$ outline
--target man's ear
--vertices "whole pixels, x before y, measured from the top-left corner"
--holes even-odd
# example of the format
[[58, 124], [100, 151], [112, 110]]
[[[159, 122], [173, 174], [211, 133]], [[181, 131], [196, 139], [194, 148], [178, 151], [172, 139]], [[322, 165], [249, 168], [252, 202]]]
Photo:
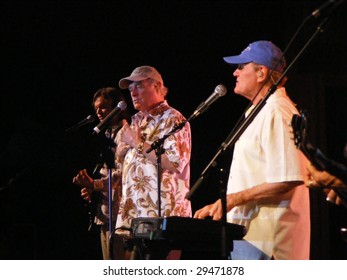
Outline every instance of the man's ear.
[[257, 75], [260, 79], [264, 80], [267, 76], [269, 71], [266, 67], [259, 67], [258, 72], [257, 70]]
[[157, 81], [155, 81], [153, 85], [156, 90], [159, 88], [159, 82]]

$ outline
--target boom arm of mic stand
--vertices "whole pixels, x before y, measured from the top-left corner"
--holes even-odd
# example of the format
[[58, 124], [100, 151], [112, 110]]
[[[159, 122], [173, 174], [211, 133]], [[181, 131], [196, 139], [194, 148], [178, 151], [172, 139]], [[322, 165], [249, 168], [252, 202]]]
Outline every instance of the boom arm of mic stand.
[[180, 123], [174, 126], [172, 130], [167, 134], [162, 137], [163, 138], [158, 139], [151, 144], [151, 147], [146, 150], [146, 153], [150, 153], [153, 150], [160, 148], [164, 141], [170, 136], [183, 128], [188, 121], [186, 120], [185, 120]]
[[[155, 149], [157, 149], [161, 146], [165, 139], [166, 139], [170, 136], [183, 128], [187, 122], [189, 122], [194, 119], [198, 116], [194, 112], [188, 119], [183, 121], [180, 123], [175, 125], [172, 130], [161, 138], [153, 142], [148, 150], [146, 150], [146, 153], [148, 153]], [[204, 103], [205, 102], [201, 103], [196, 111], [200, 108], [201, 110], [201, 108]], [[206, 110], [207, 108], [207, 106], [204, 110], [199, 113], [200, 114]]]
[[[199, 187], [205, 178], [206, 174], [209, 170], [211, 166], [213, 167], [217, 165], [216, 160], [231, 144], [232, 143], [234, 144], [248, 126], [253, 119], [257, 115], [254, 113], [258, 113], [265, 103], [265, 98], [259, 102], [256, 107], [252, 111], [250, 115], [245, 119], [243, 123], [241, 123], [237, 131], [235, 132], [234, 133], [235, 129], [233, 129], [226, 139], [221, 145], [217, 152], [205, 169], [204, 169], [199, 178], [188, 193], [187, 192], [186, 199], [190, 200], [192, 196]], [[275, 91], [277, 84], [271, 88], [269, 92], [272, 91], [271, 93]], [[267, 94], [268, 97], [271, 94]]]

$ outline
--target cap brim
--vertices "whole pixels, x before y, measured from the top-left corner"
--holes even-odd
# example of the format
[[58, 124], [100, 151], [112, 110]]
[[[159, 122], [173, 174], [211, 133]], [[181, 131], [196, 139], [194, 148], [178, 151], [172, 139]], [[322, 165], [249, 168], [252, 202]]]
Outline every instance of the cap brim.
[[129, 76], [129, 77], [122, 78], [119, 82], [119, 87], [122, 89], [127, 89], [130, 83], [137, 81], [141, 81], [147, 79], [146, 77], [141, 77], [137, 76], [137, 77], [132, 76], [134, 77]]
[[248, 58], [247, 58], [239, 55], [237, 56], [233, 56], [223, 57], [224, 61], [228, 63], [229, 64], [241, 64], [248, 63], [252, 62], [252, 60]]

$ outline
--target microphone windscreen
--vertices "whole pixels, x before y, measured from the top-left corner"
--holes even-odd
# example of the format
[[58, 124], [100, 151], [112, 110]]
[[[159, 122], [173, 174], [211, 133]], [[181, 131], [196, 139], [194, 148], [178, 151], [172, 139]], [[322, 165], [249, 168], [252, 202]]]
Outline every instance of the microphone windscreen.
[[224, 96], [226, 94], [227, 90], [227, 88], [223, 85], [222, 84], [218, 85], [215, 89], [215, 92], [220, 96]]
[[122, 101], [120, 101], [117, 106], [117, 107], [121, 109], [121, 111], [125, 110], [127, 107], [127, 106], [126, 102]]

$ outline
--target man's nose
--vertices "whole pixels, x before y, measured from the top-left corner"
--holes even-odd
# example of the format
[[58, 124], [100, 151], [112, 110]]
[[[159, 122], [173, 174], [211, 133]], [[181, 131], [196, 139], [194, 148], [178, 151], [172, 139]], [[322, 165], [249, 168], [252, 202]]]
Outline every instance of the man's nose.
[[136, 96], [138, 93], [137, 89], [135, 88], [130, 92], [131, 96]]

